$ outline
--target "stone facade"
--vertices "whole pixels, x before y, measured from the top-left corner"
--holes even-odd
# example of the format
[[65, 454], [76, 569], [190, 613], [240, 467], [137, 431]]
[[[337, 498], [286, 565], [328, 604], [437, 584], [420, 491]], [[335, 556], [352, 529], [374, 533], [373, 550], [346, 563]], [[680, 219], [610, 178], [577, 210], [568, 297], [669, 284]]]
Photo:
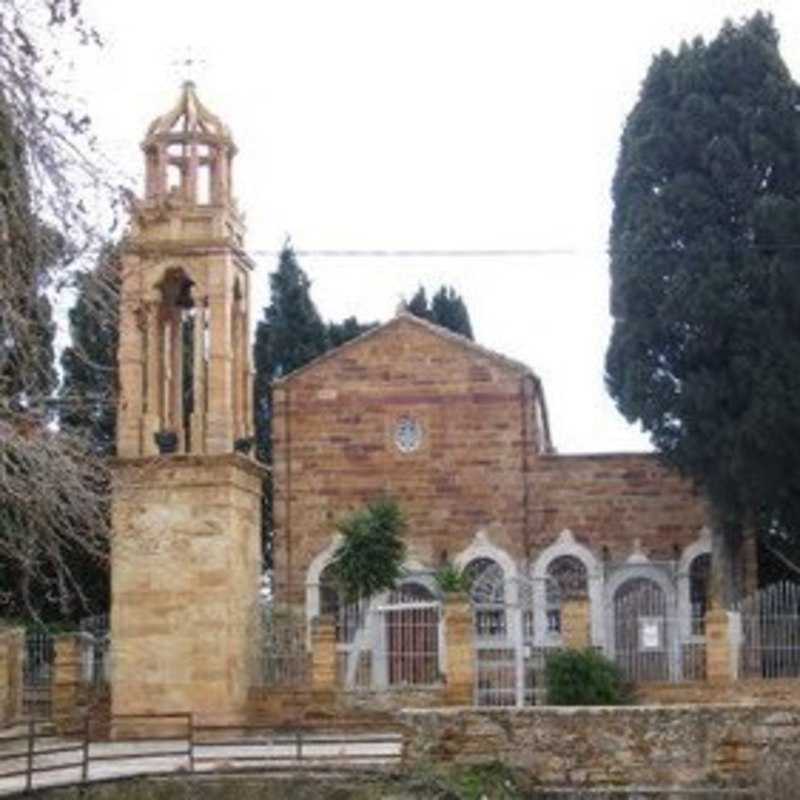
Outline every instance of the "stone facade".
[[[666, 470], [652, 454], [561, 456], [552, 451], [542, 384], [529, 369], [405, 312], [396, 318], [275, 383], [274, 470], [277, 583], [299, 603], [320, 571], [313, 565], [332, 545], [337, 520], [375, 495], [388, 491], [407, 513], [410, 562], [433, 569], [446, 560], [462, 561], [486, 552], [488, 544], [505, 555], [508, 567], [530, 573], [539, 557], [568, 529], [576, 547], [585, 547], [595, 561], [676, 560], [697, 539], [706, 521], [705, 505], [688, 484]], [[406, 453], [394, 441], [401, 421], [412, 420], [422, 432], [418, 448]]]
[[497, 709], [489, 711], [462, 709], [403, 712], [400, 717], [407, 727], [406, 756], [410, 764], [424, 763], [481, 764], [496, 761], [521, 769], [541, 789], [581, 790], [688, 789], [752, 786], [756, 772], [768, 756], [784, 766], [795, 761], [800, 753], [800, 710], [796, 706], [779, 709], [760, 706], [707, 706], [662, 707]]
[[252, 460], [232, 453], [226, 456], [173, 456], [145, 467], [140, 460], [119, 461], [116, 467], [113, 518], [114, 531], [112, 573], [112, 632], [114, 647], [112, 706], [113, 714], [187, 712], [216, 717], [240, 713], [246, 702], [253, 665], [255, 607], [260, 581], [260, 507], [262, 471]]
[[251, 263], [243, 251], [243, 223], [231, 193], [231, 163], [236, 150], [228, 128], [199, 102], [191, 83], [186, 83], [176, 107], [152, 123], [143, 144], [146, 164], [146, 196], [136, 203], [132, 227], [122, 246], [119, 370], [121, 384], [112, 508], [112, 565], [113, 714], [193, 713], [197, 719], [237, 719], [244, 714], [255, 661], [255, 608], [261, 581], [261, 492], [265, 471], [250, 457], [233, 452], [252, 444], [252, 375], [248, 337]]

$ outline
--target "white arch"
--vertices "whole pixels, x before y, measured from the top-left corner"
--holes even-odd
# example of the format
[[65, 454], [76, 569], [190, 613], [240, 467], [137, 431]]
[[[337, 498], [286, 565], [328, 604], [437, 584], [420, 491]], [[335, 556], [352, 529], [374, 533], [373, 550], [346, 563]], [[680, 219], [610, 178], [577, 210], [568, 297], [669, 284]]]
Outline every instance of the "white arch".
[[712, 550], [711, 535], [710, 529], [705, 526], [698, 531], [698, 538], [683, 550], [678, 566], [677, 585], [678, 616], [681, 633], [685, 641], [692, 637], [691, 619], [690, 574], [693, 561], [701, 555], [711, 555]]
[[[607, 640], [606, 651], [613, 660], [616, 648], [615, 632], [615, 596], [620, 589], [631, 581], [644, 580], [652, 582], [664, 593], [665, 603], [665, 614], [668, 620], [674, 614], [676, 599], [675, 586], [666, 570], [653, 564], [637, 547], [625, 566], [614, 573], [606, 585], [606, 605], [608, 612], [606, 616], [607, 628]], [[672, 679], [680, 674], [680, 637], [671, 633], [669, 624], [667, 628], [668, 639], [666, 643], [669, 660], [669, 672]]]
[[308, 630], [310, 630], [310, 623], [320, 614], [320, 602], [319, 585], [322, 573], [331, 561], [336, 551], [343, 540], [343, 536], [337, 532], [332, 538], [329, 544], [311, 561], [306, 574], [306, 617]]
[[552, 544], [541, 551], [534, 564], [532, 571], [534, 582], [534, 627], [537, 646], [555, 645], [560, 643], [560, 635], [548, 634], [546, 622], [546, 583], [550, 564], [559, 557], [568, 556], [576, 558], [584, 565], [587, 575], [587, 587], [590, 606], [592, 644], [602, 647], [605, 632], [603, 621], [603, 577], [599, 562], [589, 548], [577, 542], [571, 530], [565, 528]]
[[473, 561], [482, 558], [491, 559], [500, 565], [507, 580], [517, 576], [517, 565], [513, 558], [503, 549], [492, 543], [487, 534], [484, 530], [478, 530], [471, 543], [454, 558], [454, 564], [461, 571]]

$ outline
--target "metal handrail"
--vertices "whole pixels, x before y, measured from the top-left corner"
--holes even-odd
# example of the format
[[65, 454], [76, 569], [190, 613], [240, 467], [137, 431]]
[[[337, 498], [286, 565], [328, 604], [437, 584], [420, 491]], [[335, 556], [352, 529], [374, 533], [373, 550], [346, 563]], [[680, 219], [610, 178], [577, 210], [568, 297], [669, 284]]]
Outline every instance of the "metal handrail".
[[[62, 733], [38, 730], [43, 721], [32, 719], [5, 728], [10, 732], [24, 724], [24, 730], [7, 736], [0, 729], [0, 744], [19, 743], [12, 753], [0, 752], [0, 781], [24, 776], [24, 787], [20, 787], [19, 793], [32, 791], [38, 774], [70, 770], [80, 771], [80, 779], [57, 783], [61, 787], [85, 784], [90, 781], [91, 765], [134, 761], [147, 758], [186, 758], [186, 763], [175, 767], [175, 773], [188, 774], [215, 772], [207, 766], [220, 761], [230, 769], [241, 763], [251, 770], [256, 765], [264, 771], [290, 766], [324, 768], [333, 762], [345, 770], [344, 759], [353, 763], [353, 768], [361, 769], [370, 762], [399, 762], [403, 749], [403, 733], [400, 726], [352, 722], [300, 723], [293, 725], [271, 725], [248, 723], [222, 725], [216, 724], [195, 724], [192, 713], [111, 715], [110, 725], [138, 720], [144, 723], [169, 720], [186, 721], [186, 734], [133, 737], [112, 741], [116, 744], [179, 742], [186, 745], [168, 749], [150, 748], [138, 752], [92, 753], [92, 744], [90, 718], [86, 715], [81, 726]], [[335, 734], [353, 732], [353, 738], [342, 740], [347, 745], [401, 745], [399, 754], [373, 753], [328, 754], [308, 752], [308, 746], [336, 743]], [[246, 754], [214, 753], [217, 748], [237, 747], [288, 747], [287, 752], [273, 753], [268, 750]], [[80, 759], [54, 764], [36, 764], [38, 758], [63, 753], [80, 753]], [[38, 750], [37, 743], [66, 737], [74, 742]], [[24, 762], [19, 768], [3, 772], [1, 763], [14, 760]], [[154, 774], [165, 775], [165, 770], [135, 772], [137, 778]], [[262, 732], [264, 736], [242, 737], [245, 732]], [[222, 738], [216, 737], [226, 731], [240, 734]], [[216, 735], [205, 740], [202, 733]]]

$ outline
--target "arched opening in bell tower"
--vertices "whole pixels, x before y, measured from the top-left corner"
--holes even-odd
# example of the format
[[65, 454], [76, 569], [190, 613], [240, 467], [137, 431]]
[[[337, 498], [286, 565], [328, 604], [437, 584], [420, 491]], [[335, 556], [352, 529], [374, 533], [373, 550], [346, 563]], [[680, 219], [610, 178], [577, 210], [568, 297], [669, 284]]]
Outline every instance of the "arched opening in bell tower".
[[194, 296], [194, 283], [183, 269], [177, 267], [168, 269], [158, 287], [160, 298], [156, 320], [154, 362], [156, 366], [154, 378], [157, 382], [157, 411], [162, 431], [174, 432], [177, 436], [178, 452], [197, 452], [202, 450], [199, 420], [206, 410], [205, 386], [208, 360], [207, 307]]

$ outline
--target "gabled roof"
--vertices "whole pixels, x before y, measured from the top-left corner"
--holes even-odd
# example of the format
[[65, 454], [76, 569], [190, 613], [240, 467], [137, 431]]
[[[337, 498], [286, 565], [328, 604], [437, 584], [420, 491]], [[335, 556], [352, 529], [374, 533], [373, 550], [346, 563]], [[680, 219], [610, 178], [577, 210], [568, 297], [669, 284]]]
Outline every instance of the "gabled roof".
[[442, 339], [452, 343], [471, 353], [484, 357], [507, 369], [532, 378], [539, 384], [538, 376], [527, 365], [476, 343], [470, 339], [415, 315], [406, 310], [400, 310], [396, 316], [335, 348], [319, 356], [307, 364], [273, 381], [276, 385], [290, 382], [296, 377], [316, 368], [319, 364], [336, 357], [342, 353], [358, 347], [362, 343], [403, 323], [413, 324]]
[[278, 386], [290, 383], [296, 378], [314, 369], [319, 365], [348, 351], [356, 348], [366, 341], [404, 323], [417, 326], [423, 330], [471, 353], [487, 359], [504, 368], [532, 381], [539, 400], [541, 409], [545, 452], [553, 452], [550, 435], [547, 405], [541, 380], [527, 365], [476, 343], [470, 339], [415, 315], [411, 313], [405, 308], [401, 308], [395, 317], [384, 323], [379, 325], [318, 357], [307, 364], [273, 381], [273, 385]]

